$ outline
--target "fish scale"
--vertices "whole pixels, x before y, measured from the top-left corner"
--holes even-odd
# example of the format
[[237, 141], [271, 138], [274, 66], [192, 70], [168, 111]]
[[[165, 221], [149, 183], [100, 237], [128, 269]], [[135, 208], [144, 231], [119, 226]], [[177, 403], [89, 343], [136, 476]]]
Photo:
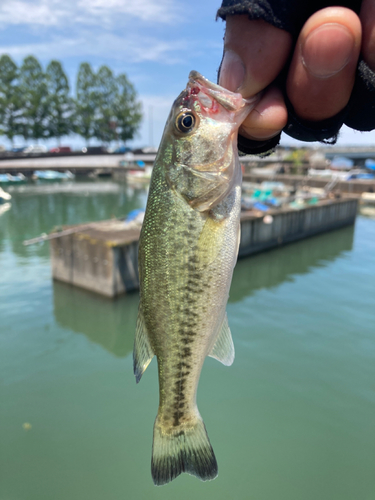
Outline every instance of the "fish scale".
[[139, 243], [140, 302], [134, 347], [134, 370], [137, 383], [155, 354], [158, 361], [159, 389], [159, 407], [154, 429], [152, 460], [152, 474], [155, 485], [166, 484], [184, 471], [203, 480], [214, 479], [217, 474], [217, 463], [202, 419], [197, 408], [196, 397], [200, 374], [206, 356], [214, 357], [229, 366], [234, 360], [234, 349], [225, 311], [232, 275], [238, 252], [241, 191], [241, 173], [236, 147], [236, 136], [239, 125], [254, 104], [210, 82], [196, 72], [192, 72], [187, 87], [174, 102], [153, 169], [147, 206]]

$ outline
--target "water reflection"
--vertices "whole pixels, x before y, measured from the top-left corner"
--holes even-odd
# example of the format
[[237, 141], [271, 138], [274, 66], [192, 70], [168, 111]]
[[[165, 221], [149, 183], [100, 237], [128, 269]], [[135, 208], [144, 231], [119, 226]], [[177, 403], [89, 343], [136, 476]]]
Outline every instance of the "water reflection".
[[125, 357], [133, 350], [134, 335], [138, 310], [138, 293], [132, 293], [114, 300], [108, 299], [67, 284], [55, 281], [53, 285], [54, 305], [54, 315], [57, 323], [61, 326], [77, 333], [85, 335], [91, 342], [98, 344], [111, 353], [118, 357]]
[[345, 252], [353, 250], [354, 226], [350, 226], [345, 228], [320, 235], [273, 250], [253, 256], [249, 258], [240, 259], [235, 267], [230, 294], [229, 302], [236, 302], [252, 294], [258, 289], [274, 287], [287, 280], [291, 280], [293, 276], [311, 272], [311, 268], [327, 265], [328, 262], [332, 262]]
[[[60, 325], [75, 332], [84, 334], [91, 341], [97, 344], [119, 357], [125, 356], [131, 352], [132, 348], [138, 308], [138, 294], [134, 293], [123, 296], [114, 301], [59, 282], [54, 282], [53, 286], [54, 298], [54, 312], [56, 320]], [[324, 266], [333, 261], [345, 252], [352, 250], [354, 231], [354, 227], [349, 227], [295, 243], [276, 250], [239, 260], [235, 269], [230, 295], [230, 302], [237, 302], [250, 295], [258, 289], [274, 287], [298, 274], [304, 274], [310, 272], [314, 267]]]

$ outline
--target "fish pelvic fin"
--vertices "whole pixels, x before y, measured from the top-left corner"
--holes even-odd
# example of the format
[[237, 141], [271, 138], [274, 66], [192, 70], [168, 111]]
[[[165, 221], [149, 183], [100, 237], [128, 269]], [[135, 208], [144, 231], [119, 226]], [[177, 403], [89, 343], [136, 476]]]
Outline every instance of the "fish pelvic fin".
[[199, 415], [192, 426], [186, 427], [180, 426], [173, 428], [171, 432], [164, 432], [159, 423], [159, 417], [155, 420], [153, 441], [152, 460], [152, 477], [155, 485], [160, 486], [168, 483], [184, 472], [195, 476], [203, 481], [211, 480], [217, 477], [218, 473], [218, 469], [216, 459], [208, 437], [204, 423]]
[[216, 359], [226, 366], [230, 366], [233, 362], [235, 357], [235, 352], [231, 332], [229, 327], [226, 312], [223, 321], [219, 334], [215, 343], [209, 355], [211, 357]]
[[150, 363], [154, 355], [152, 347], [150, 343], [148, 334], [145, 323], [141, 306], [139, 308], [135, 336], [133, 354], [133, 362], [134, 374], [136, 379], [136, 383], [139, 382], [144, 372]]

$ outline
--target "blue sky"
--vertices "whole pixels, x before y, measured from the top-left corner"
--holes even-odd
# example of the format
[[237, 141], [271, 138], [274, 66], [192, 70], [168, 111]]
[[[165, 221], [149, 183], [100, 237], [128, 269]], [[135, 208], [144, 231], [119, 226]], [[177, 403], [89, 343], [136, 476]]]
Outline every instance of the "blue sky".
[[[144, 120], [139, 135], [133, 142], [133, 146], [146, 145], [152, 140], [154, 146], [158, 145], [170, 107], [174, 99], [186, 84], [190, 69], [196, 69], [210, 79], [216, 80], [217, 71], [221, 58], [225, 23], [214, 20], [220, 0], [117, 0], [5, 0], [0, 7], [0, 53], [8, 53], [19, 65], [27, 55], [35, 55], [45, 67], [52, 58], [61, 61], [73, 88], [79, 64], [88, 61], [96, 70], [104, 63], [116, 73], [125, 72], [133, 83], [143, 104]], [[339, 143], [362, 144], [375, 144], [375, 132], [365, 133], [354, 132], [347, 129], [342, 132]], [[78, 146], [84, 143], [78, 138], [65, 138], [64, 143]], [[283, 144], [299, 144], [283, 134]], [[149, 118], [152, 113], [152, 128]], [[0, 143], [6, 142], [0, 137]]]

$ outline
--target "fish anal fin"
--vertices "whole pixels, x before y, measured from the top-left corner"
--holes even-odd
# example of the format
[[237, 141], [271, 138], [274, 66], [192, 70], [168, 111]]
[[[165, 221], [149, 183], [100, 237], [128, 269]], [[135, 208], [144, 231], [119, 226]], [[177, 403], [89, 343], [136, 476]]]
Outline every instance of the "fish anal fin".
[[134, 373], [137, 383], [139, 382], [144, 372], [153, 358], [154, 354], [153, 350], [150, 343], [143, 315], [142, 309], [143, 308], [139, 307], [135, 336], [133, 354], [133, 361]]
[[216, 359], [226, 366], [232, 365], [235, 356], [235, 352], [232, 337], [228, 323], [227, 314], [225, 314], [221, 328], [219, 334], [215, 343], [210, 353], [209, 352], [209, 356]]

